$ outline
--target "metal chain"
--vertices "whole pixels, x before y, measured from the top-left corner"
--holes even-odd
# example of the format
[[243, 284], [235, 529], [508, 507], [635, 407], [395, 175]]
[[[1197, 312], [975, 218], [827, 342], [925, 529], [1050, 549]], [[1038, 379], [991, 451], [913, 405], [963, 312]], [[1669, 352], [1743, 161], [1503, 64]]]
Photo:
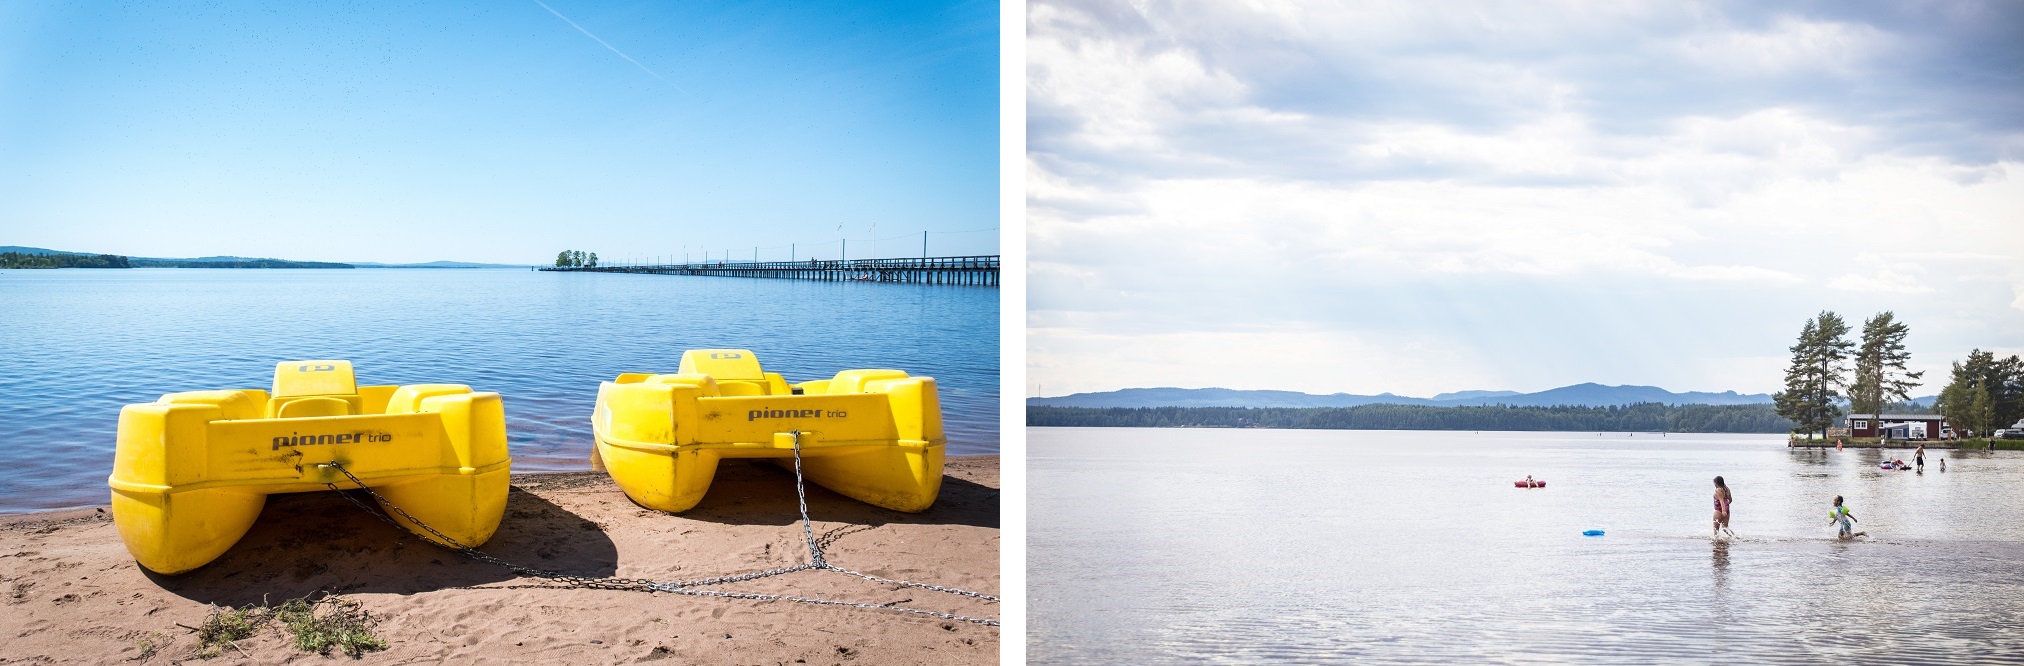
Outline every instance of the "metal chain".
[[820, 568], [855, 576], [870, 581], [888, 584], [893, 584], [982, 599], [994, 602], [1000, 601], [998, 597], [981, 593], [954, 588], [910, 581], [890, 579], [874, 576], [826, 564]]
[[790, 432], [793, 440], [794, 466], [798, 504], [801, 515], [805, 541], [809, 549], [811, 557], [810, 563], [819, 568], [828, 568], [824, 555], [817, 543], [813, 534], [806, 499], [803, 478], [800, 432], [795, 430]]
[[[779, 594], [696, 589], [700, 587], [753, 580], [803, 571], [826, 570], [839, 572], [877, 583], [898, 585], [999, 602], [996, 596], [949, 587], [879, 577], [835, 566], [826, 560], [821, 546], [843, 536], [843, 528], [826, 532], [821, 540], [814, 535], [807, 505], [802, 465], [800, 432], [793, 430], [796, 488], [805, 542], [809, 549], [810, 562], [755, 572], [687, 581], [661, 582], [631, 578], [578, 576], [520, 565], [487, 554], [446, 535], [416, 518], [375, 491], [338, 462], [318, 463], [318, 467], [334, 468], [383, 507], [435, 537], [435, 543], [471, 559], [499, 566], [517, 574], [564, 583], [564, 588], [583, 588], [627, 591], [668, 592], [693, 596], [766, 601], [777, 600], [903, 612], [990, 626], [1001, 626], [997, 619], [972, 617], [890, 604], [875, 604]], [[332, 482], [327, 485], [356, 506], [404, 532], [409, 530], [390, 516], [361, 502]]]

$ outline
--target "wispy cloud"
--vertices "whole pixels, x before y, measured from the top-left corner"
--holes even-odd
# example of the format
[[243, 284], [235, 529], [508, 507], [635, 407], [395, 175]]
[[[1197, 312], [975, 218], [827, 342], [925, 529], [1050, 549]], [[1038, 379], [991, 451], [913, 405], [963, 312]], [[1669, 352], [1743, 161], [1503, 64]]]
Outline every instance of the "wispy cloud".
[[667, 84], [677, 90], [686, 94], [688, 91], [615, 47], [540, 0], [531, 0], [536, 4], [612, 52], [643, 71]]

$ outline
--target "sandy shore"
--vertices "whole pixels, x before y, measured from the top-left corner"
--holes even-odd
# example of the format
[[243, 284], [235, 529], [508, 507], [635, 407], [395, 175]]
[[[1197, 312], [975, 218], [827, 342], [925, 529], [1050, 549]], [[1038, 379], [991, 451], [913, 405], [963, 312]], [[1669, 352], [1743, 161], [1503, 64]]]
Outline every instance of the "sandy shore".
[[[217, 606], [280, 601], [321, 592], [345, 594], [381, 620], [376, 629], [390, 649], [365, 655], [362, 662], [490, 662], [821, 664], [995, 663], [1000, 639], [997, 628], [879, 610], [592, 589], [546, 589], [552, 582], [519, 576], [427, 544], [367, 515], [334, 492], [272, 496], [257, 525], [234, 549], [203, 569], [173, 578], [149, 574], [135, 566], [102, 508], [0, 517], [0, 663], [117, 662], [139, 656], [138, 640], [155, 632], [173, 639], [149, 664], [189, 660], [197, 643], [191, 632]], [[682, 580], [754, 571], [806, 561], [791, 474], [770, 465], [727, 460], [703, 504], [678, 516], [634, 506], [601, 472], [515, 475], [505, 521], [483, 550], [508, 561], [580, 575]], [[916, 515], [878, 509], [810, 485], [809, 506], [817, 533], [837, 531], [826, 551], [833, 564], [871, 574], [999, 594], [998, 457], [950, 458], [940, 499], [930, 511]], [[815, 571], [720, 586], [723, 590], [780, 593], [914, 607], [998, 619], [1001, 609], [994, 603]], [[321, 662], [332, 658], [297, 651], [281, 633], [270, 629], [207, 663]]]

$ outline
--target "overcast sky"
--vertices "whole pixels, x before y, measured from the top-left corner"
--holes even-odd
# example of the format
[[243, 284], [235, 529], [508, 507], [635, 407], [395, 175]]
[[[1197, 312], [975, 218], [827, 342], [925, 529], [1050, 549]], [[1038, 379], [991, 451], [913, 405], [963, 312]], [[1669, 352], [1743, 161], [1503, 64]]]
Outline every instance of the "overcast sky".
[[603, 3], [580, 0], [512, 0], [483, 3], [204, 2], [100, 3], [0, 1], [0, 244], [161, 257], [232, 255], [312, 260], [405, 262], [444, 259], [512, 263], [551, 261], [560, 249], [595, 250], [607, 261], [684, 252], [776, 259], [836, 256], [845, 235], [853, 257], [869, 256], [876, 237], [881, 256], [917, 256], [926, 229], [932, 254], [996, 253], [998, 219], [998, 6], [987, 0], [916, 3]]
[[1580, 382], [1657, 385], [1674, 390], [1777, 391], [1793, 338], [1810, 315], [1831, 308], [1853, 321], [1890, 309], [1909, 324], [1914, 366], [1929, 370], [1923, 394], [1938, 392], [1947, 364], [1976, 347], [2024, 353], [2024, 4], [2016, 3], [1147, 2], [1033, 2], [1028, 15], [1029, 390], [1052, 395], [1126, 387], [1179, 386], [1423, 395], [1466, 389], [1538, 390]]

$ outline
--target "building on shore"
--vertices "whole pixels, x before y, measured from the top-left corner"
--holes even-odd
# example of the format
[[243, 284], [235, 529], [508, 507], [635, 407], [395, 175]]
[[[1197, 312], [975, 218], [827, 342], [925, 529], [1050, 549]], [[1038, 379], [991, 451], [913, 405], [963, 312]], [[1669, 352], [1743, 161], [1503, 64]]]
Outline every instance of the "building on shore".
[[1956, 438], [1956, 433], [1942, 415], [1926, 414], [1849, 414], [1844, 421], [1850, 436], [1859, 438], [1882, 437], [1898, 440], [1931, 440]]

